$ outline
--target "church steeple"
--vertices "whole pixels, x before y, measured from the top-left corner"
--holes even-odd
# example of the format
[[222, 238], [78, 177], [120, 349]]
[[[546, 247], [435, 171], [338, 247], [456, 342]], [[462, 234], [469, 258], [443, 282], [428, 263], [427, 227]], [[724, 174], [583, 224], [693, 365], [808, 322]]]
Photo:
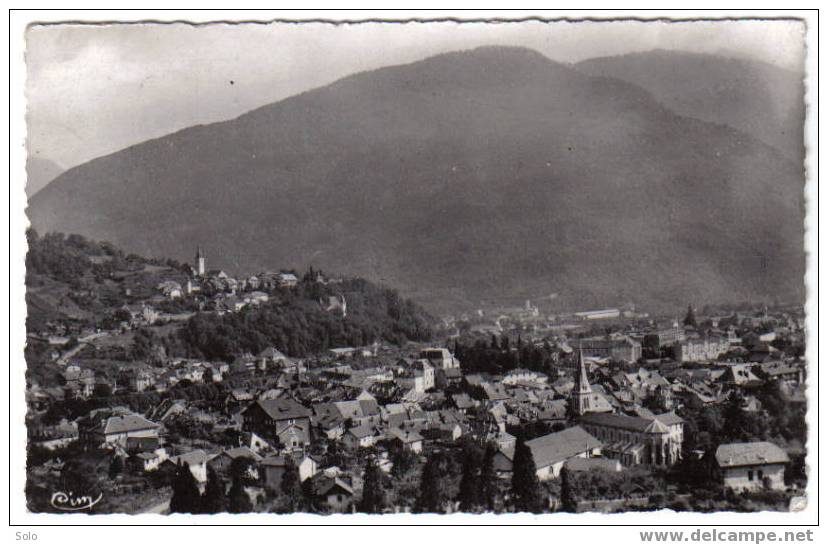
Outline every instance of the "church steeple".
[[578, 366], [575, 376], [575, 383], [572, 392], [570, 402], [570, 408], [573, 414], [580, 416], [590, 411], [591, 407], [590, 398], [592, 394], [592, 389], [589, 383], [587, 373], [586, 364], [584, 360], [582, 348], [579, 347], [578, 358]]
[[203, 276], [206, 271], [206, 257], [200, 246], [197, 246], [197, 250], [195, 258], [195, 267], [196, 271], [199, 276]]

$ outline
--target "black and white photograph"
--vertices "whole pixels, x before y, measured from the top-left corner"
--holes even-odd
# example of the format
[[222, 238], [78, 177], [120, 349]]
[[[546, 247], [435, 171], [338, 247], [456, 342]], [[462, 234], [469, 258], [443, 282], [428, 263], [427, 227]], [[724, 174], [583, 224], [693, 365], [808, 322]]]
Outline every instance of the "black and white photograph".
[[815, 409], [816, 339], [806, 308], [816, 289], [805, 281], [815, 250], [805, 244], [816, 205], [805, 196], [816, 175], [807, 168], [809, 100], [807, 36], [817, 30], [800, 17], [561, 18], [378, 20], [363, 17], [251, 20], [243, 16], [191, 24], [159, 14], [153, 21], [38, 20], [36, 12], [18, 39], [25, 45], [25, 166], [9, 183], [21, 196], [20, 310], [9, 317], [25, 329], [25, 339], [10, 349], [11, 388], [25, 389], [25, 407], [13, 415], [25, 429], [24, 495], [29, 520], [48, 515], [94, 524], [110, 515], [135, 515], [129, 520], [205, 520], [226, 514], [255, 516], [265, 524], [298, 516], [342, 520], [369, 515], [376, 521], [435, 514], [434, 523], [474, 513], [495, 524], [523, 513], [545, 522], [634, 513], [640, 521], [681, 514], [766, 513], [789, 517], [815, 503], [816, 431], [807, 415]]

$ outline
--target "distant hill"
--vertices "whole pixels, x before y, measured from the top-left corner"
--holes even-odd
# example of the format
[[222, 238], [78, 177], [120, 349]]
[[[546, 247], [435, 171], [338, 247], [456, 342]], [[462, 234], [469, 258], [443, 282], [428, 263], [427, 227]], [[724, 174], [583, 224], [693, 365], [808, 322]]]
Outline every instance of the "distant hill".
[[576, 68], [591, 75], [617, 78], [645, 88], [660, 102], [678, 114], [716, 123], [726, 124], [774, 147], [799, 164], [804, 160], [804, 74], [788, 70], [764, 62], [677, 51], [656, 50], [647, 52], [592, 59], [577, 64]]
[[26, 169], [27, 171], [26, 194], [29, 199], [36, 193], [60, 175], [65, 169], [51, 160], [37, 157], [28, 157]]
[[29, 215], [40, 231], [60, 230], [112, 241], [133, 252], [189, 259], [197, 245], [207, 248], [209, 265], [234, 271], [310, 265], [382, 281], [438, 311], [474, 306], [496, 298], [522, 298], [558, 292], [558, 302], [583, 308], [630, 300], [651, 308], [683, 308], [686, 304], [764, 298], [804, 298], [802, 167], [775, 148], [733, 127], [679, 115], [640, 87], [616, 78], [596, 77], [523, 48], [480, 48], [359, 74], [258, 109], [231, 121], [193, 127], [119, 151], [67, 171], [31, 200]]
[[[216, 359], [230, 360], [244, 352], [259, 352], [270, 345], [292, 356], [305, 356], [337, 347], [362, 346], [381, 341], [403, 344], [409, 341], [426, 341], [433, 338], [435, 319], [413, 302], [402, 297], [394, 290], [357, 278], [342, 278], [330, 283], [316, 282], [316, 275], [308, 273], [294, 288], [269, 290], [269, 301], [222, 317], [214, 313], [197, 313], [191, 320], [181, 323], [182, 333], [164, 347], [180, 356], [197, 354]], [[148, 304], [157, 310], [170, 313], [197, 312], [201, 306], [191, 297], [172, 300], [161, 298], [156, 288], [161, 281], [174, 280], [183, 285], [187, 278], [180, 263], [127, 254], [111, 244], [92, 241], [81, 236], [50, 232], [41, 237], [31, 229], [28, 234], [29, 251], [27, 255], [27, 331], [36, 335], [58, 324], [74, 329], [117, 329], [123, 306]], [[347, 309], [346, 316], [330, 311], [320, 303], [330, 297], [344, 297]], [[211, 302], [201, 300], [208, 308]]]

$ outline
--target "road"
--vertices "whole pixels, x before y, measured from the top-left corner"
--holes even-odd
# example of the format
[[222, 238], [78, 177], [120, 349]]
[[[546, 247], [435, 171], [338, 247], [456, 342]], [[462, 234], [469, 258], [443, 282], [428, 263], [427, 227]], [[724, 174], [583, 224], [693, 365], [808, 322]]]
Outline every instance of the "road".
[[67, 364], [69, 360], [73, 357], [88, 344], [93, 344], [92, 341], [110, 335], [111, 333], [107, 331], [103, 331], [94, 333], [78, 339], [78, 345], [63, 353], [58, 359], [56, 363], [62, 366]]

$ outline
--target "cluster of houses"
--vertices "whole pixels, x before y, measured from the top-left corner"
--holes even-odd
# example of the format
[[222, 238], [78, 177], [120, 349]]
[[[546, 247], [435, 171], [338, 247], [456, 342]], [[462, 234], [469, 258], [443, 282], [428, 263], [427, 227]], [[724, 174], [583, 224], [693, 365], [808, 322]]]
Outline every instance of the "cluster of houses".
[[[563, 469], [623, 471], [631, 466], [668, 467], [682, 460], [685, 422], [680, 415], [684, 406], [722, 404], [734, 388], [745, 394], [747, 411], [763, 409], [752, 390], [771, 380], [780, 383], [791, 399], [804, 399], [805, 364], [801, 359], [789, 357], [772, 346], [777, 337], [802, 335], [802, 323], [796, 317], [738, 317], [759, 332], [714, 324], [703, 331], [677, 324], [616, 331], [598, 337], [576, 336], [558, 328], [554, 336], [531, 338], [532, 342], [548, 342], [557, 350], [554, 367], [542, 371], [519, 368], [497, 375], [463, 372], [460, 361], [445, 347], [410, 347], [405, 354], [378, 345], [338, 348], [308, 360], [288, 357], [273, 346], [255, 354], [240, 354], [231, 361], [167, 359], [161, 365], [144, 362], [124, 366], [117, 377], [103, 377], [78, 361], [68, 361], [61, 370], [63, 386], [43, 388], [30, 384], [26, 398], [34, 421], [52, 405], [73, 398], [88, 399], [118, 392], [168, 392], [178, 384], [222, 384], [223, 400], [190, 401], [162, 396], [163, 402], [141, 415], [119, 406], [94, 410], [74, 421], [29, 426], [31, 442], [52, 450], [75, 441], [114, 452], [138, 471], [150, 473], [186, 464], [201, 487], [206, 483], [208, 467], [225, 476], [235, 458], [252, 459], [258, 489], [278, 491], [287, 467], [296, 466], [302, 482], [312, 480], [308, 489], [333, 512], [350, 510], [362, 488], [362, 467], [341, 467], [325, 461], [332, 445], [362, 456], [369, 451], [383, 471], [391, 472], [394, 449], [405, 449], [420, 457], [435, 448], [449, 448], [465, 437], [496, 444], [495, 471], [503, 479], [511, 477], [516, 446], [515, 428], [542, 423], [550, 432], [527, 441], [539, 480], [558, 479]], [[239, 281], [220, 271], [209, 271], [201, 248], [184, 285], [169, 279], [156, 286], [161, 297], [176, 299], [198, 292], [209, 295], [215, 312], [234, 312], [268, 300], [267, 289], [296, 287], [298, 280], [292, 273], [264, 273]], [[719, 445], [715, 458], [724, 485], [736, 489], [784, 488], [785, 451], [769, 442]], [[237, 433], [239, 444], [181, 441], [167, 431], [183, 420]], [[497, 323], [500, 332], [508, 321], [539, 323], [540, 310], [528, 302]], [[579, 322], [613, 320], [635, 311], [610, 309], [577, 315]], [[150, 305], [127, 308], [135, 324], [152, 324], [160, 318]], [[318, 301], [324, 309], [347, 317], [347, 302], [339, 295]]]
[[[75, 421], [42, 428], [31, 440], [49, 449], [77, 440], [114, 451], [141, 471], [152, 472], [183, 463], [189, 466], [198, 484], [205, 484], [208, 466], [223, 474], [236, 456], [252, 458], [261, 490], [277, 490], [288, 463], [297, 467], [302, 480], [313, 479], [311, 489], [319, 492], [318, 500], [334, 511], [349, 510], [358, 497], [362, 482], [361, 467], [326, 466], [320, 445], [336, 444], [355, 454], [370, 448], [384, 472], [392, 469], [391, 450], [400, 447], [420, 456], [433, 448], [450, 446], [464, 436], [496, 443], [495, 470], [502, 478], [510, 477], [517, 438], [507, 430], [529, 423], [546, 423], [553, 432], [528, 441], [540, 481], [556, 479], [566, 465], [582, 470], [597, 468], [619, 472], [631, 466], [668, 467], [683, 457], [684, 420], [675, 412], [692, 398], [703, 403], [721, 403], [734, 387], [746, 391], [769, 380], [778, 381], [792, 391], [801, 388], [805, 370], [798, 362], [716, 365], [660, 371], [643, 367], [618, 371], [601, 363], [601, 358], [587, 357], [588, 349], [576, 348], [569, 364], [553, 374], [517, 368], [501, 375], [464, 374], [456, 357], [446, 348], [425, 348], [413, 355], [386, 364], [376, 346], [334, 355], [323, 365], [310, 366], [270, 348], [257, 355], [242, 355], [233, 362], [217, 364], [182, 360], [163, 372], [195, 382], [242, 376], [273, 377], [267, 388], [233, 388], [219, 408], [169, 398], [144, 415], [122, 408], [98, 409]], [[725, 485], [736, 489], [781, 488], [787, 454], [769, 442], [721, 445], [715, 455]], [[183, 446], [170, 441], [165, 429], [179, 417], [238, 431], [240, 444], [227, 448], [216, 444]], [[136, 393], [159, 385], [147, 368], [130, 371], [125, 386]], [[73, 379], [82, 385], [90, 375], [70, 366]]]

